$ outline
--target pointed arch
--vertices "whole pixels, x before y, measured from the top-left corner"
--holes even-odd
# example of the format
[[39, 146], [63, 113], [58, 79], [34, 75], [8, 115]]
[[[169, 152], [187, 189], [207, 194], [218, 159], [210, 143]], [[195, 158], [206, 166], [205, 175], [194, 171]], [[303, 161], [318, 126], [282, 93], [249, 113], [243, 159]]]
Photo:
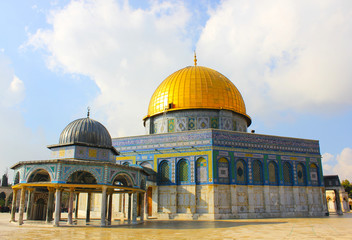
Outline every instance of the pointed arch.
[[298, 185], [305, 186], [307, 185], [306, 169], [303, 163], [298, 163], [296, 167], [297, 181]]
[[197, 159], [196, 164], [196, 183], [203, 183], [208, 182], [208, 173], [207, 162], [205, 158], [201, 157]]
[[239, 184], [247, 184], [248, 179], [247, 176], [247, 165], [245, 161], [241, 159], [240, 159], [236, 161], [236, 183]]
[[288, 162], [284, 162], [283, 167], [283, 173], [284, 185], [292, 186], [293, 184], [293, 176], [292, 165]]
[[276, 162], [272, 161], [270, 161], [268, 165], [269, 185], [278, 185], [278, 168]]
[[229, 183], [229, 160], [223, 157], [218, 160], [218, 175], [219, 183]]
[[317, 165], [315, 163], [311, 163], [310, 166], [310, 175], [311, 185], [315, 186], [319, 186], [320, 182], [319, 175], [319, 171]]
[[190, 181], [189, 166], [189, 164], [187, 160], [186, 159], [182, 159], [178, 161], [177, 166], [177, 184], [179, 184], [186, 183]]
[[170, 166], [168, 161], [166, 160], [164, 160], [159, 163], [158, 172], [158, 180], [159, 184], [166, 184], [170, 183], [170, 175], [171, 177], [170, 170]]
[[252, 163], [252, 172], [253, 184], [257, 184], [259, 185], [263, 184], [263, 172], [262, 163], [258, 160], [254, 160]]

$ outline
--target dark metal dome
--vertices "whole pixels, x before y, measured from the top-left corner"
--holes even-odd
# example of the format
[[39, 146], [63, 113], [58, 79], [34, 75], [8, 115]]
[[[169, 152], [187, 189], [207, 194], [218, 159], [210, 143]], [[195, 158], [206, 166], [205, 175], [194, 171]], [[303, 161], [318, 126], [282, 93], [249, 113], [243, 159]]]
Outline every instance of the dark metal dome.
[[111, 137], [109, 133], [105, 127], [99, 122], [94, 120], [88, 117], [84, 118], [78, 119], [74, 121], [67, 125], [60, 135], [59, 144], [69, 144], [78, 143], [110, 148], [112, 147], [112, 142]]

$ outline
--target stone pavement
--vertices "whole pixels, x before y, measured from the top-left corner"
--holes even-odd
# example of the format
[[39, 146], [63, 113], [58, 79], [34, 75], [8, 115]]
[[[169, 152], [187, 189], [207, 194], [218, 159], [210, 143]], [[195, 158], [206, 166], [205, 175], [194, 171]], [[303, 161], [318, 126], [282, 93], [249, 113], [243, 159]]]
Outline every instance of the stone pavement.
[[124, 226], [102, 228], [93, 226], [87, 227], [78, 226], [70, 227], [60, 227], [56, 228], [49, 225], [35, 225], [28, 223], [21, 226], [8, 222], [10, 215], [7, 213], [0, 213], [0, 239], [64, 239], [68, 240], [81, 239], [165, 239], [169, 240], [172, 239], [352, 239], [352, 213], [348, 213], [341, 216], [333, 215], [329, 217], [319, 218], [292, 218], [270, 219], [250, 219], [211, 221], [147, 221], [146, 223], [128, 227]]

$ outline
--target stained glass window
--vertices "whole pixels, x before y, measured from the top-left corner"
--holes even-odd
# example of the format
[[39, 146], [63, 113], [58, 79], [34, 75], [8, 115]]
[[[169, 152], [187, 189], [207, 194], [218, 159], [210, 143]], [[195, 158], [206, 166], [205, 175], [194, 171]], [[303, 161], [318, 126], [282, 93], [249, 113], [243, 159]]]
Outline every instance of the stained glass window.
[[220, 158], [218, 161], [218, 175], [219, 183], [229, 183], [229, 163], [227, 159], [225, 158]]
[[284, 184], [287, 185], [293, 185], [292, 169], [291, 165], [287, 162], [286, 161], [283, 165], [283, 170]]
[[168, 183], [170, 180], [170, 170], [169, 172], [170, 168], [169, 165], [167, 161], [164, 161], [160, 163], [159, 168], [159, 179], [160, 183]]
[[188, 162], [185, 160], [180, 160], [178, 163], [178, 181], [180, 182], [184, 182], [189, 180], [189, 179]]
[[237, 183], [245, 184], [247, 181], [247, 177], [245, 164], [243, 160], [238, 160], [236, 164], [236, 179]]
[[301, 163], [299, 163], [296, 168], [297, 174], [297, 180], [299, 185], [306, 185], [306, 178], [304, 165]]
[[196, 161], [196, 182], [198, 183], [202, 183], [207, 182], [207, 164], [206, 160], [202, 157]]
[[310, 172], [311, 184], [315, 186], [319, 185], [318, 169], [316, 165], [312, 163], [311, 165], [310, 163]]
[[269, 184], [272, 185], [277, 185], [278, 183], [277, 166], [275, 162], [271, 161], [268, 165], [269, 177]]
[[253, 183], [256, 184], [263, 184], [263, 180], [262, 165], [260, 161], [259, 160], [255, 160], [252, 165], [252, 171]]

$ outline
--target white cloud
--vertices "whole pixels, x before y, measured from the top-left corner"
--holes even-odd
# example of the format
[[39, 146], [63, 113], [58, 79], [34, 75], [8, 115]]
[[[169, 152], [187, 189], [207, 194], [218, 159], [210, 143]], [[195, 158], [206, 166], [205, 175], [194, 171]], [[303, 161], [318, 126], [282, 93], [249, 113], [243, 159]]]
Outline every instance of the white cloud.
[[[0, 53], [0, 110], [1, 114], [0, 123], [0, 146], [2, 146], [1, 157], [1, 164], [3, 168], [12, 166], [14, 164], [19, 161], [42, 159], [49, 156], [49, 151], [45, 149], [45, 141], [44, 134], [39, 130], [33, 131], [26, 127], [24, 119], [18, 106], [24, 98], [25, 94], [25, 90], [24, 83], [15, 75], [11, 66], [11, 62], [5, 55]], [[13, 171], [9, 171], [10, 177]], [[0, 176], [3, 174], [1, 171]]]
[[43, 48], [48, 51], [48, 64], [53, 70], [61, 69], [68, 73], [85, 75], [93, 79], [100, 90], [100, 94], [92, 104], [93, 118], [99, 120], [106, 119], [107, 125], [112, 137], [144, 133], [142, 122], [142, 118], [146, 115], [150, 97], [162, 80], [185, 64], [192, 64], [191, 53], [191, 41], [187, 36], [185, 30], [190, 18], [190, 13], [180, 1], [166, 2], [152, 1], [148, 9], [133, 9], [127, 1], [110, 1], [72, 1], [66, 7], [52, 12], [48, 20], [52, 25], [52, 29], [40, 29], [30, 37], [27, 44], [39, 48]]
[[324, 175], [335, 174], [339, 175], [340, 180], [349, 179], [347, 180], [352, 181], [352, 149], [347, 147], [342, 150], [341, 153], [335, 156], [329, 153], [324, 153], [322, 157]]
[[352, 106], [352, 96], [349, 91], [352, 87], [352, 69], [349, 62], [352, 56], [352, 50], [350, 42], [352, 35], [352, 1], [281, 1], [277, 0], [259, 1], [223, 1], [217, 9], [213, 10], [200, 38], [197, 46], [200, 63], [213, 67], [221, 71], [231, 79], [243, 94], [250, 114], [262, 117], [266, 116], [272, 121], [280, 111], [315, 112], [321, 114], [327, 114], [348, 109]]

